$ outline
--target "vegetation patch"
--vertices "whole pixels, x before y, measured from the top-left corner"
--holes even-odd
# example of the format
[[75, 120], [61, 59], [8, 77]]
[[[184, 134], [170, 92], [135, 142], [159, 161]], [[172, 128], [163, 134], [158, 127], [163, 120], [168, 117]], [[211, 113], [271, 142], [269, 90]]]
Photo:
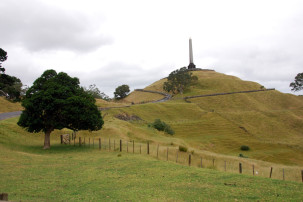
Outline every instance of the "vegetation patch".
[[124, 114], [119, 114], [115, 115], [115, 117], [121, 120], [128, 121], [140, 121], [142, 120], [139, 116], [135, 115], [130, 115], [126, 113], [122, 113]]
[[246, 151], [250, 150], [249, 146], [245, 145], [243, 145], [239, 148], [243, 151]]
[[162, 121], [159, 119], [155, 119], [155, 120], [152, 124], [153, 127], [159, 131], [163, 131], [171, 135], [174, 135], [175, 133], [173, 129], [167, 124], [163, 121]]
[[188, 150], [188, 148], [184, 146], [180, 145], [179, 147], [179, 151], [183, 152], [187, 152]]

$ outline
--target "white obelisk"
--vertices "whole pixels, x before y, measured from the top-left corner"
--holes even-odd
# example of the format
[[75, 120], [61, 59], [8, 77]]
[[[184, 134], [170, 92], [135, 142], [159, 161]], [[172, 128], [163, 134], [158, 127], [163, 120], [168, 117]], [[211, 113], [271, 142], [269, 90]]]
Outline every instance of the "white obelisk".
[[193, 53], [192, 44], [192, 40], [190, 37], [189, 42], [189, 64], [188, 69], [191, 69], [196, 68], [196, 67], [193, 62]]

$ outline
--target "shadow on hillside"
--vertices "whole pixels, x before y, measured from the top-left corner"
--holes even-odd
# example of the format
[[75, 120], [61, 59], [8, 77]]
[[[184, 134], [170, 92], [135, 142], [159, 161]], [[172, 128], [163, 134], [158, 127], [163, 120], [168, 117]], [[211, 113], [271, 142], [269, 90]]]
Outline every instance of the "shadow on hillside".
[[54, 144], [55, 145], [51, 145], [51, 148], [47, 150], [44, 150], [42, 146], [35, 145], [35, 146], [26, 145], [22, 146], [24, 151], [32, 153], [43, 154], [57, 154], [66, 153], [64, 154], [71, 153], [75, 153], [82, 152], [80, 153], [86, 152], [88, 152], [99, 149], [95, 146], [95, 148], [86, 146], [87, 147], [81, 146], [80, 148], [77, 144], [76, 146], [72, 145], [68, 145]]

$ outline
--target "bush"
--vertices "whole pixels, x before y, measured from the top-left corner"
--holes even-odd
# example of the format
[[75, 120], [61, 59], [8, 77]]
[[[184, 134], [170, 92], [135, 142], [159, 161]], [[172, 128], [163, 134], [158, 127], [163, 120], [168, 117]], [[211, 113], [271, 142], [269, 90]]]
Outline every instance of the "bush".
[[183, 152], [187, 152], [188, 150], [188, 148], [184, 146], [179, 145], [181, 146], [179, 146], [179, 151]]
[[239, 148], [243, 151], [247, 151], [250, 150], [249, 146], [243, 145]]
[[174, 135], [175, 132], [173, 130], [169, 125], [159, 119], [156, 119], [152, 124], [153, 127], [159, 131], [163, 131], [171, 135]]

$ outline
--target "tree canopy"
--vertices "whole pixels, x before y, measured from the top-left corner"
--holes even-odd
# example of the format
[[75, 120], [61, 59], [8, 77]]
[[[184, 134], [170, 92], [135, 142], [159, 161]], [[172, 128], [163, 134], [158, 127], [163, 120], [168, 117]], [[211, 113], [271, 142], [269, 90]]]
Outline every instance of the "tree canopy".
[[292, 89], [290, 90], [295, 91], [299, 91], [303, 89], [303, 73], [298, 73], [296, 77], [295, 76], [295, 81], [291, 83], [290, 82], [290, 86]]
[[167, 78], [167, 82], [164, 82], [163, 89], [168, 92], [173, 92], [171, 93], [176, 94], [178, 93], [183, 94], [184, 90], [190, 86], [193, 81], [197, 81], [199, 79], [195, 76], [193, 76], [191, 72], [185, 67], [184, 67], [170, 73], [168, 77]]
[[2, 67], [2, 62], [6, 61], [7, 59], [7, 52], [0, 48], [0, 73], [3, 73], [1, 74], [0, 75], [0, 91], [1, 95], [5, 95], [7, 98], [15, 101], [19, 101], [20, 99], [21, 90], [22, 86], [21, 80], [19, 78], [5, 74], [5, 68]]
[[128, 95], [130, 91], [129, 86], [124, 84], [125, 85], [118, 86], [115, 90], [114, 95], [116, 99], [120, 99], [124, 98]]
[[2, 67], [2, 62], [4, 62], [7, 58], [7, 52], [5, 51], [1, 48], [0, 49], [0, 72], [4, 72], [3, 73], [5, 72], [5, 68]]
[[67, 128], [73, 130], [100, 130], [104, 123], [100, 112], [95, 104], [95, 100], [92, 96], [85, 92], [83, 88], [79, 86], [79, 82], [78, 78], [72, 78], [64, 72], [57, 73], [55, 70], [46, 70], [33, 84], [27, 91], [25, 97], [22, 101], [22, 105], [25, 109], [22, 113], [18, 122], [19, 126], [24, 127], [27, 131], [36, 133], [41, 131], [45, 132], [44, 149], [50, 149], [50, 135], [53, 130]]

